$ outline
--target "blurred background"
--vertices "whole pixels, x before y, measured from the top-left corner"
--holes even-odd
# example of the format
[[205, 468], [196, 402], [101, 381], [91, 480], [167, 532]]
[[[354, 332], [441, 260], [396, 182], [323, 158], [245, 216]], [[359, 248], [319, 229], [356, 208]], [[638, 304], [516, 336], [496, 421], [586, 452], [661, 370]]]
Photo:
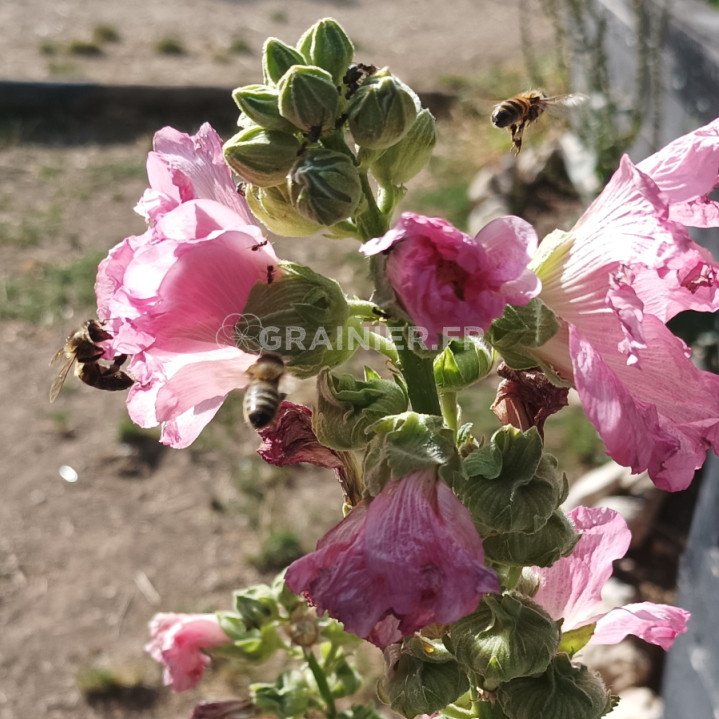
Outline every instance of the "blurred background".
[[[428, 0], [201, 0], [98, 2], [75, 0], [8, 0], [0, 6], [0, 26], [6, 29], [0, 54], [0, 382], [3, 412], [0, 428], [0, 718], [188, 717], [198, 700], [232, 697], [261, 674], [219, 661], [197, 690], [176, 696], [162, 688], [159, 668], [142, 654], [147, 622], [156, 611], [202, 612], [230, 606], [232, 588], [270, 579], [341, 518], [341, 492], [330, 472], [300, 467], [285, 472], [264, 464], [254, 455], [259, 440], [242, 425], [241, 394], [234, 398], [187, 451], [162, 448], [155, 433], [138, 429], [127, 419], [121, 394], [99, 393], [70, 379], [54, 406], [46, 398], [54, 375], [47, 363], [69, 334], [94, 313], [93, 284], [97, 263], [116, 242], [145, 228], [132, 208], [146, 186], [145, 161], [154, 131], [166, 123], [192, 133], [207, 119], [226, 137], [233, 133], [237, 113], [228, 91], [259, 80], [262, 42], [270, 34], [292, 44], [309, 25], [328, 14], [339, 20], [356, 43], [356, 60], [386, 66], [417, 90], [438, 118], [439, 145], [430, 166], [413, 184], [403, 206], [427, 214], [438, 214], [473, 232], [497, 215], [515, 213], [534, 223], [540, 237], [557, 227], [568, 229], [610, 175], [624, 151], [638, 161], [667, 141], [719, 115], [719, 11], [716, 0], [456, 0], [440, 7]], [[632, 477], [606, 460], [601, 443], [576, 404], [547, 422], [547, 444], [573, 483], [571, 502], [610, 504], [629, 520], [635, 535], [628, 557], [618, 563], [611, 601], [676, 601], [678, 560], [684, 551], [701, 482], [674, 496], [659, 495], [645, 477]], [[587, 658], [626, 699], [612, 719], [654, 719], [661, 716], [662, 654], [630, 640]], [[520, 158], [511, 156], [509, 133], [493, 128], [488, 119], [494, 103], [535, 86], [552, 95], [580, 90], [591, 100], [566, 121], [545, 117], [526, 132]], [[339, 281], [348, 292], [366, 293], [370, 286], [352, 241], [278, 240], [278, 255], [305, 263]], [[719, 676], [715, 655], [700, 628], [677, 644], [678, 667], [669, 674], [700, 703], [689, 715], [709, 719], [719, 708], [712, 677]], [[465, 418], [489, 436], [499, 424], [489, 411], [497, 380], [488, 380], [462, 397]], [[716, 367], [713, 318], [683, 317], [675, 328], [690, 342], [698, 341], [705, 366]], [[695, 587], [711, 592], [697, 577], [719, 575], [702, 547], [717, 541], [711, 530], [694, 531]], [[706, 516], [716, 516], [718, 498], [706, 495], [699, 506]], [[311, 400], [312, 384], [297, 384], [292, 399]], [[710, 607], [694, 609], [715, 632]]]

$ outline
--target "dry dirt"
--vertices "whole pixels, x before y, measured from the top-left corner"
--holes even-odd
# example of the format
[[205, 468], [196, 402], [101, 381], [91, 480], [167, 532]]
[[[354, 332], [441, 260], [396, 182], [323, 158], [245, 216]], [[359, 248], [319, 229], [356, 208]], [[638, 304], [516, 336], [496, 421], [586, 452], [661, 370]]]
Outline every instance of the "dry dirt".
[[[228, 605], [232, 589], [263, 578], [250, 563], [273, 525], [289, 522], [308, 550], [322, 531], [339, 518], [341, 494], [331, 474], [311, 471], [278, 474], [249, 459], [257, 443], [229, 413], [193, 451], [154, 450], [152, 442], [139, 450], [117, 441], [124, 412], [123, 397], [70, 385], [52, 408], [46, 398], [52, 375], [46, 364], [65, 336], [84, 317], [79, 300], [47, 306], [37, 322], [18, 319], [0, 321], [1, 470], [0, 535], [0, 719], [127, 717], [186, 717], [197, 699], [228, 695], [228, 680], [212, 677], [196, 691], [178, 696], [159, 691], [159, 669], [142, 656], [147, 621], [156, 610], [207, 611]], [[312, 21], [330, 14], [342, 21], [358, 43], [358, 57], [391, 66], [408, 81], [428, 89], [444, 76], [486, 71], [498, 60], [521, 55], [518, 22], [527, 3], [467, 0], [439, 4], [425, 0], [308, 1], [130, 0], [120, 3], [73, 0], [8, 0], [0, 5], [0, 26], [5, 29], [0, 55], [0, 78], [16, 80], [82, 80], [119, 83], [232, 85], [256, 80], [262, 39], [271, 34], [292, 42]], [[146, 185], [141, 170], [150, 135], [130, 145], [19, 145], [8, 134], [0, 150], [0, 304], [7, 301], [8, 288], [18, 283], [29, 294], [46, 268], [64, 266], [106, 249], [143, 226], [130, 210]], [[118, 703], [89, 703], [76, 684], [79, 671], [105, 666], [119, 676], [140, 677], [149, 688]], [[116, 28], [121, 42], [103, 44], [99, 58], [69, 53], [72, 41], [89, 40], [100, 23]], [[342, 261], [342, 246], [334, 246], [335, 277], [351, 281], [357, 266]], [[159, 55], [155, 43], [172, 36], [186, 49], [186, 55]], [[62, 464], [75, 468], [79, 480], [69, 484], [58, 475]], [[252, 54], [234, 54], [228, 49], [237, 37], [245, 41]], [[304, 245], [304, 258], [326, 257], [322, 246]], [[263, 500], [254, 505], [242, 487], [257, 486]]]

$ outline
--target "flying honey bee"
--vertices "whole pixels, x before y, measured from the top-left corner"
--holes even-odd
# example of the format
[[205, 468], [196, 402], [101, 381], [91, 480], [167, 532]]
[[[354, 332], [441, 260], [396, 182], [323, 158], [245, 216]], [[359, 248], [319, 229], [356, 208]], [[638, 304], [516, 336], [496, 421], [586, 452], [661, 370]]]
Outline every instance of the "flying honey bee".
[[62, 358], [63, 362], [50, 390], [49, 397], [50, 402], [55, 402], [73, 365], [75, 366], [75, 375], [82, 381], [90, 386], [103, 390], [114, 391], [128, 389], [133, 383], [132, 378], [120, 369], [128, 355], [117, 355], [110, 365], [99, 364], [104, 351], [99, 343], [113, 338], [102, 326], [100, 322], [91, 319], [86, 321], [81, 328], [68, 337], [63, 347], [59, 349], [50, 362], [51, 365]]
[[522, 139], [525, 128], [534, 122], [546, 111], [550, 114], [561, 115], [565, 113], [567, 109], [581, 105], [588, 99], [586, 95], [578, 93], [548, 97], [542, 90], [529, 90], [507, 99], [495, 105], [491, 115], [491, 121], [495, 127], [509, 129], [511, 133], [514, 154], [519, 154], [522, 146]]
[[257, 361], [246, 370], [251, 380], [245, 392], [243, 403], [243, 412], [246, 423], [256, 430], [262, 429], [272, 422], [285, 395], [279, 392], [279, 383], [285, 371], [285, 366], [282, 357], [274, 353], [266, 352], [261, 354]]

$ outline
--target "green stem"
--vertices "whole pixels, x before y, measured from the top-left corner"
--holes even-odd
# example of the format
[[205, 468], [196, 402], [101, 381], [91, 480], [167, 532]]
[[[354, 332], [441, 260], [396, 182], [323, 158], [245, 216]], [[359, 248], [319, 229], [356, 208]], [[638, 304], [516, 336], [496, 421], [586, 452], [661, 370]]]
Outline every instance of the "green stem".
[[514, 589], [521, 578], [522, 574], [522, 566], [510, 566], [506, 574], [505, 585], [505, 589], [509, 590]]
[[401, 344], [398, 348], [399, 362], [400, 369], [405, 379], [412, 408], [416, 412], [424, 414], [440, 416], [442, 413], [435, 383], [432, 358], [420, 357]]
[[406, 188], [394, 186], [384, 186], [380, 188], [378, 196], [378, 205], [381, 212], [390, 220], [395, 208], [399, 202], [404, 196], [406, 192]]
[[459, 414], [457, 402], [457, 392], [443, 392], [439, 396], [443, 419], [448, 428], [451, 429], [456, 440], [459, 421]]
[[367, 300], [353, 299], [347, 299], [347, 303], [349, 308], [350, 314], [355, 317], [375, 322], [381, 319], [384, 314], [375, 303]]
[[381, 353], [389, 359], [396, 367], [400, 367], [400, 358], [396, 346], [390, 339], [379, 334], [368, 330], [365, 336], [366, 336], [369, 348]]
[[367, 204], [366, 210], [360, 215], [353, 218], [361, 232], [365, 240], [367, 240], [384, 235], [388, 228], [388, 222], [387, 218], [380, 210], [375, 199], [368, 177], [367, 171], [360, 168], [359, 174], [362, 191]]
[[320, 694], [326, 706], [327, 711], [326, 713], [327, 719], [333, 719], [336, 715], [336, 707], [324, 672], [320, 666], [315, 655], [310, 649], [305, 647], [303, 650], [304, 656], [314, 677]]
[[478, 719], [493, 719], [493, 713], [489, 704], [481, 699], [480, 698], [478, 690], [472, 676], [470, 676], [470, 686], [471, 708], [472, 716]]

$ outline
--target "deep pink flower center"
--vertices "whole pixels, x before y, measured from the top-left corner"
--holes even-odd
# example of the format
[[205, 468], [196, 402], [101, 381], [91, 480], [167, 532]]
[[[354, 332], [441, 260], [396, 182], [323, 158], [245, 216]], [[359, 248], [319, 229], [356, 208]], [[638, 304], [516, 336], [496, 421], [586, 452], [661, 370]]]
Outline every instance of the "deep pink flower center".
[[469, 274], [453, 261], [445, 259], [437, 252], [436, 270], [438, 279], [440, 284], [450, 286], [458, 299], [463, 301], [465, 298], [465, 289]]

